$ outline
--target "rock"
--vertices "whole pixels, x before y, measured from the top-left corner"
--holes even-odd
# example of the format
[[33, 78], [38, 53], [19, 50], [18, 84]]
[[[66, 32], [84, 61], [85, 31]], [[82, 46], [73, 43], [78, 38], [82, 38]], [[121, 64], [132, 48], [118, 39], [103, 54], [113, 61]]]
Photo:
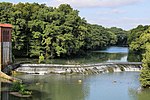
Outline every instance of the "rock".
[[114, 80], [113, 83], [114, 83], [118, 82]]
[[18, 92], [10, 92], [10, 94], [18, 97], [22, 97], [27, 98], [32, 96], [30, 95], [23, 95]]

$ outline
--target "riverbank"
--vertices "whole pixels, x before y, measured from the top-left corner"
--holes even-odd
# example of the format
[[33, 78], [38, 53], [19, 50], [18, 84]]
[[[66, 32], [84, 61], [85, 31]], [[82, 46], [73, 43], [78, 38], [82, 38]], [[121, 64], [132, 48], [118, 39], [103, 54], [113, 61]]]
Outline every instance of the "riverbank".
[[6, 74], [0, 71], [0, 78], [2, 78], [12, 82], [16, 81], [16, 79], [10, 76], [9, 76]]

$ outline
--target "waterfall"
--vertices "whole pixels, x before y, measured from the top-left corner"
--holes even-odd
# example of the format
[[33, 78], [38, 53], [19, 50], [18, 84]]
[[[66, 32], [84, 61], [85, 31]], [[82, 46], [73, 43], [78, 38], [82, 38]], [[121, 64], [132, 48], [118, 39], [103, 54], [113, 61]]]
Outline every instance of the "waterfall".
[[[109, 67], [112, 68], [113, 72], [117, 72], [128, 71], [139, 71], [143, 68], [142, 67], [141, 65], [117, 65], [114, 67]], [[107, 66], [107, 70], [110, 70], [108, 68]]]
[[31, 74], [40, 74], [40, 75], [53, 73], [58, 74], [97, 74], [102, 73], [115, 72], [132, 71], [139, 71], [143, 68], [142, 67], [141, 63], [137, 62], [138, 63], [129, 62], [131, 63], [105, 63], [93, 64], [77, 65], [64, 65], [48, 64], [22, 64], [21, 67], [17, 68], [16, 71], [19, 72]]

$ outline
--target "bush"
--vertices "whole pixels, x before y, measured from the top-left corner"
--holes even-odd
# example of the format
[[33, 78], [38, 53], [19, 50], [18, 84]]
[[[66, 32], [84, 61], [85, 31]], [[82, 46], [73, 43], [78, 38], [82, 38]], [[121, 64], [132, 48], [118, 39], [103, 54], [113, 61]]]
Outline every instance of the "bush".
[[21, 90], [21, 88], [22, 88], [26, 87], [20, 82], [18, 80], [17, 82], [13, 82], [13, 84], [11, 88], [11, 91], [17, 92]]
[[44, 57], [42, 53], [39, 57], [39, 61], [37, 62], [42, 63], [44, 62]]
[[16, 82], [14, 82], [11, 88], [11, 91], [18, 92], [23, 95], [31, 95], [32, 93], [32, 91], [28, 91], [25, 89], [25, 85], [22, 83], [18, 81]]

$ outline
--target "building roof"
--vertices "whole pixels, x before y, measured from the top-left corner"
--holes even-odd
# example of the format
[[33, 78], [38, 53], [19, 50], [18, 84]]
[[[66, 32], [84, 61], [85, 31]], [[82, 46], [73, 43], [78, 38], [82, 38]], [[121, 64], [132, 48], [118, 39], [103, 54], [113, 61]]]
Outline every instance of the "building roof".
[[12, 25], [10, 24], [0, 24], [0, 27], [3, 27], [12, 28]]

